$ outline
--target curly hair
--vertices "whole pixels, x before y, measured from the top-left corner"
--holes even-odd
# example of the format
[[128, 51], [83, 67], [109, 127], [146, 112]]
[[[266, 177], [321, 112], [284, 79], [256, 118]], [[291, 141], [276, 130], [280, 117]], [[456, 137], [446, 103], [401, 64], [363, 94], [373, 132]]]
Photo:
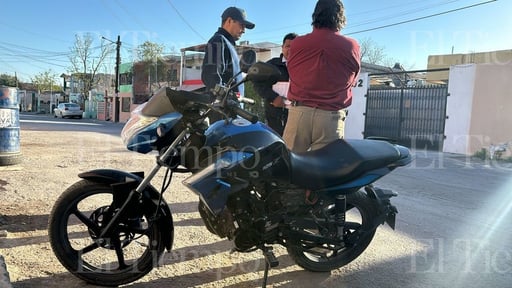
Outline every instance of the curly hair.
[[346, 22], [346, 18], [344, 14], [344, 8], [343, 3], [339, 0], [318, 0], [314, 11], [312, 15], [312, 25], [316, 28], [325, 28], [334, 29], [339, 31], [345, 26]]

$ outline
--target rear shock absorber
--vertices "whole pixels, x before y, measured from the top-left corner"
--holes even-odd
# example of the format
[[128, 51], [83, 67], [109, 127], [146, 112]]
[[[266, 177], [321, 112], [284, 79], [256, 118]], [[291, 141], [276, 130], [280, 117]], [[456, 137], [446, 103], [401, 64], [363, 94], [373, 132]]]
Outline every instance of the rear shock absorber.
[[346, 220], [346, 196], [344, 195], [337, 195], [335, 199], [335, 218], [337, 229], [337, 236], [341, 239], [343, 239], [345, 222]]

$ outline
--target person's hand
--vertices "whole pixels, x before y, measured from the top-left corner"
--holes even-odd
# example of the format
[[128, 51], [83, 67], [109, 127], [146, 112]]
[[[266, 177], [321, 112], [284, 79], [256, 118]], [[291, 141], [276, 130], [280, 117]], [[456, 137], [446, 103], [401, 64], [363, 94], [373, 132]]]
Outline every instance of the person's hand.
[[275, 98], [271, 103], [272, 106], [277, 107], [284, 107], [285, 105], [284, 100], [285, 98], [281, 96], [279, 96]]

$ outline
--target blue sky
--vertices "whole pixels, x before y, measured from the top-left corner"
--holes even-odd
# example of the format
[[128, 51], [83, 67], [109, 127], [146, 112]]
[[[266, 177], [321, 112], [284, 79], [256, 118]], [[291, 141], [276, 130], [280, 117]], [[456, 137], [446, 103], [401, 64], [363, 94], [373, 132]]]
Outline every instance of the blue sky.
[[[245, 9], [249, 20], [256, 24], [255, 29], [246, 31], [241, 40], [247, 40], [251, 43], [268, 42], [280, 43], [284, 34], [292, 31], [302, 35], [311, 31], [311, 15], [317, 0], [105, 0], [45, 1], [23, 0], [3, 0], [0, 6], [2, 13], [0, 20], [0, 73], [17, 74], [21, 80], [28, 81], [33, 75], [50, 69], [57, 74], [67, 72], [69, 66], [67, 57], [74, 43], [76, 34], [91, 33], [97, 37], [97, 47], [102, 36], [115, 41], [118, 35], [122, 36], [122, 62], [130, 62], [134, 56], [134, 48], [148, 40], [166, 46], [166, 52], [177, 51], [181, 48], [206, 42], [220, 24], [220, 15], [226, 7], [237, 6]], [[344, 0], [348, 23], [342, 33], [359, 40], [369, 39], [381, 46], [388, 57], [401, 63], [408, 69], [426, 69], [427, 55], [476, 52], [512, 49], [512, 0], [489, 1], [485, 0], [387, 0]], [[113, 73], [113, 64], [106, 71], [101, 72]], [[471, 8], [462, 8], [486, 2]], [[420, 18], [424, 19], [408, 22]]]

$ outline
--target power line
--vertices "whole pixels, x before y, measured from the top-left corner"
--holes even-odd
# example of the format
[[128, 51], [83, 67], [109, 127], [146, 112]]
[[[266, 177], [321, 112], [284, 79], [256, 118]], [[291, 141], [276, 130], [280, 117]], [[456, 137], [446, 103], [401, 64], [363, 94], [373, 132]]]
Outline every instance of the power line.
[[490, 2], [495, 2], [498, 0], [491, 0], [489, 1], [475, 4], [459, 8], [446, 11], [438, 13], [412, 19], [399, 22], [381, 26], [358, 31], [349, 33], [345, 33], [345, 35], [350, 35], [362, 33], [376, 30], [386, 28], [403, 24], [421, 20], [450, 13], [466, 9], [471, 8], [482, 5], [492, 3]]
[[[28, 55], [22, 55], [12, 54], [9, 56], [13, 56], [28, 59], [32, 61], [40, 62], [43, 63], [56, 66], [65, 67], [67, 67], [62, 65], [61, 65], [46, 61], [42, 60], [40, 57]], [[8, 51], [10, 51], [14, 53], [16, 53], [17, 52], [7, 47], [0, 45], [0, 47]]]
[[[433, 8], [437, 8], [440, 6], [449, 4], [460, 1], [461, 0], [453, 0], [449, 1], [440, 3], [430, 3], [427, 5], [421, 6], [417, 6], [410, 9], [398, 11], [397, 12], [395, 8], [394, 10], [395, 14], [391, 15], [385, 15], [381, 17], [360, 22], [361, 23], [350, 24], [350, 28], [356, 27], [383, 21], [384, 20], [388, 20], [406, 15], [413, 14], [417, 12], [423, 12], [426, 10]], [[381, 12], [382, 10], [386, 10], [387, 7], [381, 10], [374, 10], [377, 12]]]
[[107, 10], [109, 10], [110, 14], [111, 17], [116, 19], [118, 23], [122, 25], [123, 26], [129, 26], [123, 21], [122, 17], [118, 17], [120, 16], [116, 13], [116, 10], [111, 8], [107, 3], [109, 3], [112, 1], [108, 1], [102, 0], [104, 1], [99, 1], [103, 6]]
[[[62, 67], [65, 67], [56, 63], [65, 63], [64, 57], [72, 56], [70, 52], [52, 52], [14, 44], [0, 41], [0, 46], [6, 46], [0, 53], [0, 60], [4, 62], [4, 63], [17, 61], [26, 62], [20, 59], [25, 59], [27, 63], [39, 62]], [[412, 22], [459, 11], [494, 2], [498, 0], [492, 0], [445, 11], [416, 18], [375, 27], [343, 34], [350, 35], [362, 33], [386, 28]], [[206, 40], [203, 36], [198, 33], [173, 4], [170, 0], [167, 0], [168, 3], [187, 26], [197, 35], [202, 39]], [[128, 43], [123, 43], [122, 49], [133, 57], [134, 50], [133, 46]], [[289, 29], [301, 25], [294, 25], [281, 28], [277, 28], [272, 31], [274, 33], [279, 30]], [[275, 42], [280, 42], [281, 36], [277, 37], [264, 37], [267, 41], [271, 38], [276, 38]], [[439, 4], [440, 5], [451, 3], [460, 0], [450, 0]], [[381, 17], [365, 22], [370, 23], [380, 21]], [[428, 6], [424, 6], [423, 8], [430, 8], [434, 3], [430, 3]], [[92, 47], [93, 50], [100, 49], [101, 45], [96, 47]], [[395, 18], [395, 16], [390, 16], [385, 19]], [[368, 13], [372, 11], [365, 11], [360, 13]], [[408, 3], [407, 7], [411, 7], [410, 3]], [[258, 34], [253, 32], [251, 35]], [[414, 9], [416, 10], [420, 9], [419, 7]], [[127, 12], [124, 6], [123, 9]], [[411, 2], [414, 3], [421, 1]], [[407, 13], [403, 12], [402, 15]], [[412, 11], [410, 9], [406, 11]], [[378, 10], [373, 10], [377, 12]]]
[[131, 19], [143, 28], [143, 29], [148, 30], [143, 23], [136, 15], [132, 15], [127, 8], [118, 1], [117, 0], [114, 2], [118, 5], [117, 6], [121, 7], [122, 11], [123, 9], [125, 13], [129, 15], [129, 19]]
[[55, 52], [44, 50], [34, 48], [16, 44], [0, 41], [0, 45], [7, 45], [5, 46], [12, 47], [8, 50], [12, 50], [12, 48], [17, 48], [20, 49], [24, 50], [28, 52], [29, 51], [37, 53], [45, 53], [40, 55], [48, 54], [46, 55], [58, 56], [62, 56], [68, 54], [68, 52]]
[[51, 35], [45, 35], [27, 30], [26, 29], [22, 29], [9, 24], [2, 21], [0, 21], [0, 24], [4, 27], [8, 27], [11, 29], [16, 30], [29, 34], [36, 36], [41, 36], [45, 38], [46, 40], [50, 40], [52, 39], [61, 42], [67, 42], [67, 41], [57, 38], [56, 38]]
[[[352, 17], [356, 15], [369, 14], [377, 12], [382, 16], [382, 11], [387, 10], [393, 9], [396, 13], [395, 15], [387, 15], [358, 22], [349, 22], [350, 26], [345, 29], [349, 29], [354, 27], [361, 26], [377, 22], [381, 22], [383, 20], [390, 20], [394, 18], [401, 17], [408, 14], [433, 8], [437, 8], [440, 6], [457, 2], [462, 0], [450, 0], [446, 1], [442, 1], [441, 3], [429, 3], [429, 5], [418, 7], [413, 9], [397, 11], [396, 7], [405, 7], [405, 4], [387, 5], [386, 7], [382, 8], [365, 11], [356, 13], [351, 15], [350, 19], [359, 18], [357, 17]], [[305, 25], [310, 25], [311, 23], [304, 22], [299, 24], [290, 25], [274, 28], [270, 31], [251, 31], [251, 36], [255, 35], [272, 33], [273, 34], [279, 31], [292, 31], [298, 27], [302, 27]], [[423, 3], [425, 1], [416, 1], [411, 3], [407, 3], [407, 7], [416, 7], [410, 4]], [[251, 39], [265, 39], [269, 42], [269, 38], [257, 38], [251, 37]], [[279, 39], [283, 36], [276, 36], [275, 39]], [[300, 34], [306, 33], [308, 32], [299, 33]]]
[[[400, 4], [391, 5], [387, 4], [384, 8], [381, 7], [377, 9], [373, 9], [371, 10], [358, 12], [353, 14], [349, 13], [351, 18], [354, 16], [358, 15], [371, 14], [375, 12], [379, 12], [379, 13], [386, 10], [396, 10], [397, 6], [399, 8], [406, 6], [402, 3]], [[431, 5], [433, 6], [437, 6], [460, 1], [462, 0], [451, 0], [446, 3], [442, 3], [438, 4], [435, 3]], [[411, 6], [418, 3], [425, 3], [425, 1], [423, 0], [418, 0], [420, 1], [408, 2], [406, 5]]]
[[[412, 12], [421, 11], [432, 8], [438, 7], [442, 5], [449, 4], [460, 1], [461, 0], [451, 0], [443, 3], [430, 3], [429, 5], [413, 9], [398, 11], [394, 16], [387, 16], [371, 19], [370, 20], [353, 24], [345, 28], [345, 31], [354, 27], [365, 25], [372, 23], [379, 22], [383, 20], [388, 20], [402, 16]], [[361, 33], [390, 27], [427, 18], [449, 13], [459, 10], [461, 10], [488, 3], [498, 1], [494, 0], [483, 3], [480, 3], [435, 14], [416, 18], [409, 20], [380, 26], [349, 33], [350, 32], [343, 33], [346, 35]], [[301, 23], [303, 24], [290, 25], [280, 28], [276, 28], [271, 31], [257, 31], [251, 32], [251, 36], [259, 34], [272, 33], [285, 30], [289, 31], [293, 31], [295, 27], [300, 27], [309, 23]], [[251, 41], [275, 41], [280, 42], [281, 36], [270, 37], [250, 37]], [[365, 14], [375, 12], [379, 12], [383, 10], [388, 10], [389, 7], [381, 9], [376, 9], [358, 13], [353, 15]], [[424, 1], [415, 1], [417, 2], [408, 3], [408, 5], [420, 2], [424, 3]], [[299, 34], [309, 33], [307, 32], [295, 31]], [[403, 6], [405, 5], [395, 5], [390, 7]], [[278, 39], [276, 40], [272, 40], [269, 38]]]
[[198, 36], [204, 41], [206, 41], [206, 38], [201, 35], [197, 30], [193, 28], [190, 24], [181, 14], [178, 9], [174, 6], [170, 0], [167, 0], [167, 2], [173, 9], [186, 25]]

